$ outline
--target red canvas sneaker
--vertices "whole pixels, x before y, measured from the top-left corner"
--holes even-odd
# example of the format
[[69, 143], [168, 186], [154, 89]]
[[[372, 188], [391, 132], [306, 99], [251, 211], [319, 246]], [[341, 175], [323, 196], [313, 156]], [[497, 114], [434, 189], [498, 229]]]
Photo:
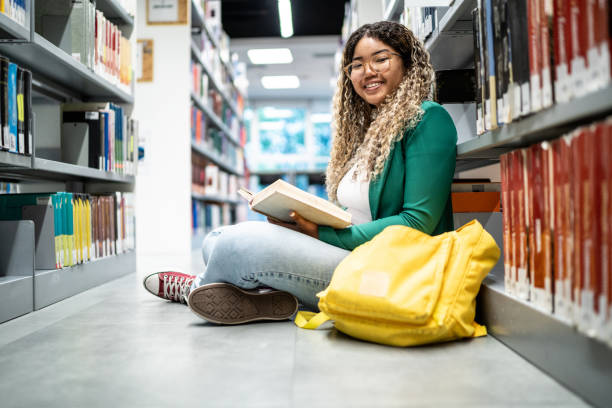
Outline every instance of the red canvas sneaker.
[[190, 287], [195, 276], [177, 272], [165, 271], [167, 272], [157, 272], [146, 277], [143, 282], [145, 289], [154, 295], [164, 299], [176, 302], [186, 303], [186, 299], [189, 294]]

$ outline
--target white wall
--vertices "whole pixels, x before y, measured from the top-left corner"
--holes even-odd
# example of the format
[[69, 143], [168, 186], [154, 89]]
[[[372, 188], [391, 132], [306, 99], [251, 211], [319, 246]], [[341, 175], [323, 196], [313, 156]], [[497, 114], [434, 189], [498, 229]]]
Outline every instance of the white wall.
[[140, 271], [147, 272], [160, 268], [170, 267], [186, 270], [190, 269], [191, 235], [191, 204], [190, 111], [190, 26], [146, 26], [146, 0], [138, 0], [138, 21], [136, 33], [138, 39], [154, 39], [154, 82], [136, 84], [135, 116], [140, 122], [140, 136], [145, 138], [145, 160], [140, 162], [135, 188], [137, 204], [136, 230], [137, 234], [137, 254]]

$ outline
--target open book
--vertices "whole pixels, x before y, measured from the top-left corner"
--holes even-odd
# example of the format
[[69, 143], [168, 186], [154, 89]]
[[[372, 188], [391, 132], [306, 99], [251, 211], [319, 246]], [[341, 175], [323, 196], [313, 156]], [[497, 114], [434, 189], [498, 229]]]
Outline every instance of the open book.
[[238, 189], [238, 193], [248, 201], [251, 209], [262, 214], [287, 222], [292, 222], [289, 212], [294, 211], [304, 218], [319, 225], [330, 226], [336, 228], [345, 228], [351, 225], [351, 214], [336, 206], [330, 202], [302, 190], [280, 179], [255, 194], [243, 188]]

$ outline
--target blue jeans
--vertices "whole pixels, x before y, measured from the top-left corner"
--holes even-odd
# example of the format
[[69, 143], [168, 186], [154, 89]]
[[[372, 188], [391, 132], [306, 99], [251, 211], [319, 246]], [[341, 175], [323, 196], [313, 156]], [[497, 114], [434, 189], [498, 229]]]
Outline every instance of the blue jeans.
[[194, 279], [192, 290], [202, 285], [217, 282], [226, 282], [244, 289], [253, 289], [263, 286], [292, 293], [305, 307], [318, 312], [318, 299], [315, 295], [328, 286], [335, 268], [350, 252], [306, 235], [283, 227], [265, 222], [255, 222], [251, 221], [219, 228], [209, 233], [204, 240], [202, 251], [206, 267], [204, 271]]

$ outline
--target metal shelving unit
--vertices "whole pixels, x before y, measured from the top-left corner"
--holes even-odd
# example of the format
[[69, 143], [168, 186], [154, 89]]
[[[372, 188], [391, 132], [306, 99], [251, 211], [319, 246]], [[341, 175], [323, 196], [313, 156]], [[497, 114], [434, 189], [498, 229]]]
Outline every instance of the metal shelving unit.
[[214, 126], [221, 130], [232, 143], [241, 148], [239, 140], [238, 140], [233, 136], [231, 131], [213, 111], [205, 104], [201, 100], [192, 90], [191, 95], [191, 99], [194, 104], [201, 110], [205, 113], [207, 118], [212, 122]]
[[473, 65], [473, 53], [472, 20], [471, 13], [477, 4], [475, 0], [466, 0], [460, 1], [456, 0], [450, 7], [443, 16], [435, 30], [425, 42], [426, 49], [430, 52], [432, 64], [436, 70], [443, 70], [467, 68]]
[[87, 101], [97, 101], [101, 100], [114, 102], [129, 103], [134, 103], [134, 97], [97, 74], [40, 35], [34, 32], [32, 42], [19, 44], [0, 44], [0, 54], [6, 55], [20, 65], [32, 70], [35, 79], [41, 77], [73, 92], [79, 99]]
[[226, 159], [222, 158], [215, 153], [210, 151], [204, 147], [199, 145], [192, 140], [192, 150], [209, 160], [223, 170], [230, 173], [241, 177], [245, 175], [241, 172], [240, 172], [232, 165], [227, 162]]
[[612, 406], [612, 394], [609, 389], [612, 382], [612, 348], [597, 340], [580, 333], [572, 326], [553, 315], [539, 311], [530, 304], [508, 295], [504, 291], [503, 273], [498, 275], [490, 275], [484, 281], [477, 299], [477, 321], [485, 323], [489, 332], [507, 346], [512, 349], [571, 390], [597, 406]]
[[[107, 101], [130, 104], [134, 103], [134, 97], [111, 82], [98, 75], [38, 34], [34, 32], [33, 1], [28, 1], [27, 19], [29, 28], [22, 27], [4, 15], [0, 13], [0, 53], [33, 73], [33, 96], [47, 98], [56, 103], [63, 101]], [[29, 268], [20, 264], [17, 272], [0, 277], [0, 310], [0, 321], [36, 310], [121, 276], [135, 271], [135, 255], [133, 251], [83, 264], [56, 270], [34, 270], [34, 224], [30, 221], [17, 221], [23, 224], [31, 223], [31, 237], [13, 236], [3, 233], [0, 237], [15, 245], [1, 245], [5, 249], [28, 250], [32, 252]], [[34, 140], [34, 156], [26, 156], [0, 151], [0, 177], [39, 180], [55, 180], [65, 182], [83, 182], [82, 191], [98, 190], [103, 191], [129, 190], [134, 187], [135, 177], [123, 175], [36, 157], [37, 130], [45, 128], [35, 121]], [[119, 4], [118, 0], [97, 0], [97, 8], [119, 26], [125, 36], [129, 37], [134, 27], [134, 19]], [[21, 261], [26, 257], [9, 253], [0, 256], [5, 259]]]
[[136, 258], [135, 251], [130, 251], [111, 256], [74, 266], [53, 270], [34, 270], [34, 310], [38, 310], [64, 299], [128, 274], [136, 271]]
[[524, 147], [539, 141], [555, 138], [563, 133], [585, 123], [589, 123], [606, 116], [612, 112], [612, 85], [606, 88], [589, 94], [566, 103], [556, 104], [547, 109], [484, 134], [476, 138], [465, 142], [457, 146], [457, 171], [463, 171], [494, 163], [499, 161], [499, 155], [519, 147]]

